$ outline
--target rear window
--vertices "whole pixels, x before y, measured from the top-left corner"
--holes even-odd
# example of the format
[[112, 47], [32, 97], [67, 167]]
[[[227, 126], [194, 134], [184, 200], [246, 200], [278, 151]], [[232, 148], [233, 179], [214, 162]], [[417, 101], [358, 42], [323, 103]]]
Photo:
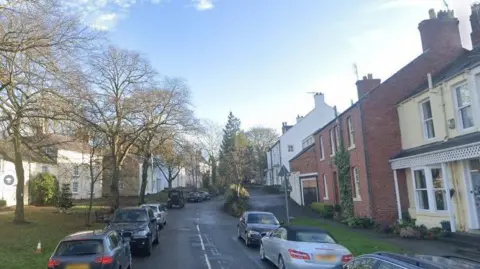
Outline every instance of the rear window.
[[76, 240], [74, 241], [65, 241], [61, 242], [56, 251], [54, 256], [76, 256], [91, 255], [102, 254], [104, 251], [103, 240]]
[[159, 211], [158, 210], [158, 207], [156, 206], [147, 206], [150, 208], [155, 212]]
[[128, 209], [124, 210], [120, 209], [115, 212], [113, 219], [113, 222], [144, 222], [149, 220], [146, 209]]
[[321, 243], [329, 243], [334, 244], [336, 243], [334, 239], [332, 237], [325, 233], [313, 232], [297, 232], [296, 235], [296, 241], [302, 242]]
[[167, 208], [166, 205], [160, 205], [159, 207], [160, 211], [166, 211]]

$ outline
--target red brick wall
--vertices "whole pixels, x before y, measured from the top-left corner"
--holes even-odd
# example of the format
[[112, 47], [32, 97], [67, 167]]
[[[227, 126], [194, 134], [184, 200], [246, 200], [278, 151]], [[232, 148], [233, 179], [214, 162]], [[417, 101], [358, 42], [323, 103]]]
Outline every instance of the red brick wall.
[[[371, 185], [372, 195], [373, 217], [378, 220], [391, 221], [397, 218], [397, 210], [395, 193], [394, 189], [393, 172], [390, 166], [389, 159], [396, 153], [402, 150], [401, 143], [401, 139], [396, 104], [419, 86], [425, 80], [428, 73], [435, 74], [449, 63], [461, 53], [458, 49], [453, 51], [444, 51], [444, 54], [440, 54], [433, 51], [426, 52], [413, 61], [367, 95], [361, 102], [362, 115], [363, 119], [362, 125], [365, 138], [365, 146], [367, 150], [367, 168], [369, 172], [369, 180]], [[405, 189], [400, 191], [405, 193]], [[404, 188], [404, 185], [398, 187]]]
[[293, 160], [290, 161], [290, 171], [295, 172], [299, 172], [302, 174], [313, 173], [317, 172], [316, 161], [316, 153], [315, 146], [312, 147], [312, 148], [303, 153], [299, 156]]

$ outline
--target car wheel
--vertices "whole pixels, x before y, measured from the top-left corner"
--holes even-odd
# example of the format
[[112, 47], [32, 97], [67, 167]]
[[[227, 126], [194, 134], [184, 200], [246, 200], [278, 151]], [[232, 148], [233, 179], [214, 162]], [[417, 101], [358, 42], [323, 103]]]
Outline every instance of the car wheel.
[[262, 242], [260, 245], [260, 256], [261, 260], [265, 261], [266, 259], [265, 255], [265, 251]]
[[158, 229], [157, 229], [154, 241], [153, 240], [153, 244], [157, 245], [158, 243], [159, 245], [159, 234]]
[[286, 269], [284, 261], [282, 256], [279, 256], [278, 263], [278, 268], [281, 269]]
[[150, 256], [152, 253], [152, 249], [153, 245], [152, 247], [153, 243], [151, 239], [150, 238], [148, 245], [147, 244], [145, 251], [144, 249], [144, 253], [146, 256]]

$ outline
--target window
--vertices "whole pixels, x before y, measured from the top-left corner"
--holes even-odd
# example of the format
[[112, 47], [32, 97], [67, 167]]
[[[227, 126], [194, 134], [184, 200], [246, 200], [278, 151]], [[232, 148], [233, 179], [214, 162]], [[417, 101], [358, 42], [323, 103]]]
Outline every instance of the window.
[[334, 129], [336, 141], [336, 147], [335, 149], [337, 152], [340, 147], [340, 136], [339, 127], [337, 126], [335, 126]]
[[73, 181], [72, 184], [72, 193], [78, 193], [79, 189], [79, 182], [77, 181]]
[[334, 129], [332, 129], [334, 128], [330, 129], [329, 133], [330, 139], [330, 153], [332, 157], [334, 155], [336, 151], [335, 150], [335, 144]]
[[288, 152], [293, 152], [294, 150], [294, 146], [292, 145], [288, 145]]
[[323, 176], [324, 191], [325, 193], [324, 200], [328, 200], [329, 198], [328, 187], [327, 178], [325, 174]]
[[354, 128], [351, 117], [348, 117], [347, 119], [348, 137], [349, 144], [349, 148], [351, 148], [355, 147], [355, 135]]
[[470, 91], [466, 83], [455, 88], [455, 92], [456, 106], [461, 129], [467, 129], [474, 126], [473, 119], [473, 115], [472, 111]]
[[445, 189], [444, 180], [442, 173], [442, 169], [438, 167], [429, 167], [431, 168], [420, 169], [414, 170], [414, 179], [416, 198], [418, 206], [418, 209], [424, 210], [437, 211], [443, 211], [447, 210], [447, 197]]
[[435, 137], [435, 132], [434, 128], [433, 115], [431, 107], [431, 103], [429, 100], [422, 103], [421, 104], [421, 110], [423, 126], [424, 137], [427, 139], [430, 139]]
[[73, 173], [72, 171], [73, 177], [79, 177], [80, 173], [80, 170], [78, 165], [74, 165], [73, 168]]
[[320, 160], [323, 160], [325, 158], [324, 153], [323, 137], [324, 136], [320, 136], [320, 158], [321, 156]]
[[44, 165], [42, 167], [42, 173], [46, 173], [49, 172], [48, 166]]
[[353, 181], [353, 186], [352, 190], [353, 198], [357, 199], [358, 201], [361, 197], [360, 192], [360, 180], [359, 171], [357, 167], [356, 167], [352, 169]]

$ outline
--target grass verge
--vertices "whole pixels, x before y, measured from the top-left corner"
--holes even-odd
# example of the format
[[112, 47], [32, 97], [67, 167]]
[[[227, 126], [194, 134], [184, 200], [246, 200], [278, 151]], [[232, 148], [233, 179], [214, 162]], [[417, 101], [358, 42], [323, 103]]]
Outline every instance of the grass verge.
[[397, 252], [405, 252], [402, 249], [390, 243], [377, 239], [373, 239], [366, 236], [357, 232], [351, 230], [346, 227], [340, 225], [336, 226], [324, 223], [319, 220], [314, 219], [310, 218], [298, 218], [291, 221], [291, 224], [295, 225], [310, 226], [315, 226], [320, 227], [325, 230], [329, 231], [336, 240], [341, 244], [350, 250], [354, 256], [380, 251]]
[[[0, 215], [0, 239], [0, 267], [12, 269], [37, 268], [46, 268], [49, 257], [59, 241], [68, 234], [83, 230], [103, 228], [104, 224], [97, 224], [89, 228], [85, 227], [85, 220], [83, 215], [73, 214], [63, 214], [55, 213], [57, 209], [45, 207], [40, 208], [32, 207], [25, 207], [25, 216], [26, 220], [32, 222], [27, 224], [16, 225], [12, 223], [13, 217], [13, 212], [5, 213]], [[42, 253], [35, 253], [38, 241], [41, 241], [42, 247]]]

